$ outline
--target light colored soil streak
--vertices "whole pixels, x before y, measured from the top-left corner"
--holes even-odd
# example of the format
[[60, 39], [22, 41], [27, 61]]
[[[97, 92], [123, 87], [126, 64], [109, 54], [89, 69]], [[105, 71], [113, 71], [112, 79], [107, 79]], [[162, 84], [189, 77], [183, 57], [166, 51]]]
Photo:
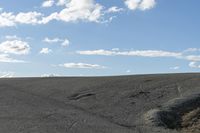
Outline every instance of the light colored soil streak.
[[185, 133], [200, 133], [200, 108], [198, 108], [194, 110], [189, 112], [189, 113], [184, 114], [182, 117], [182, 122], [181, 124], [182, 128], [182, 132]]

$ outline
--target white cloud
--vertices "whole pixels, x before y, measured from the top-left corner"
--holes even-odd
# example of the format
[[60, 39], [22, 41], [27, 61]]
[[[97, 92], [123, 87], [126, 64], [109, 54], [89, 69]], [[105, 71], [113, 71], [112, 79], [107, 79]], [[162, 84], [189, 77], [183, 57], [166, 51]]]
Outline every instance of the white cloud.
[[42, 48], [40, 52], [40, 54], [48, 54], [52, 52], [52, 50], [48, 48]]
[[65, 39], [62, 43], [61, 45], [64, 46], [69, 46], [70, 43], [68, 39]]
[[63, 41], [62, 39], [56, 38], [51, 39], [47, 37], [43, 40], [43, 41], [47, 43], [55, 43]]
[[181, 56], [181, 53], [172, 52], [164, 51], [158, 50], [160, 51], [154, 50], [139, 50], [135, 51], [122, 52], [118, 52], [119, 55], [135, 56], [150, 57], [177, 57]]
[[[137, 50], [121, 51], [117, 48], [113, 48], [115, 49], [107, 50], [102, 49], [96, 50], [92, 50], [80, 51], [76, 51], [77, 54], [86, 55], [93, 55], [110, 56], [123, 56], [146, 57], [151, 57], [149, 58], [158, 57], [171, 57], [176, 59], [180, 59], [188, 61], [190, 61], [189, 66], [189, 67], [194, 68], [200, 68], [200, 55], [198, 53], [200, 50], [199, 48], [189, 48], [180, 52], [174, 52], [158, 50]], [[180, 66], [174, 66], [176, 67], [172, 67], [168, 68], [171, 69], [176, 70], [180, 68]], [[195, 55], [193, 55], [194, 53], [195, 51]]]
[[156, 1], [154, 0], [125, 0], [125, 5], [131, 10], [137, 10], [135, 9], [143, 10], [147, 10], [152, 8], [156, 5]]
[[14, 72], [0, 72], [0, 78], [10, 78], [14, 77]]
[[15, 16], [11, 13], [4, 12], [0, 14], [0, 27], [8, 27], [15, 26], [16, 25], [15, 20]]
[[99, 50], [95, 50], [81, 51], [77, 51], [78, 54], [87, 55], [97, 55], [114, 56], [120, 55], [123, 56], [133, 56], [150, 57], [177, 57], [177, 58], [181, 56], [183, 54], [178, 52], [173, 52], [158, 50], [138, 50], [126, 51], [122, 51], [106, 50], [101, 49]]
[[5, 41], [1, 43], [0, 44], [0, 52], [7, 54], [11, 54], [24, 55], [29, 53], [30, 49], [30, 47], [28, 43], [24, 41], [18, 40], [9, 40]]
[[96, 22], [98, 23], [102, 21], [102, 17], [104, 14], [103, 7], [101, 4], [97, 3], [93, 0], [70, 0], [64, 1], [66, 0], [61, 0], [56, 4], [61, 6], [65, 5], [65, 8], [63, 9], [59, 12], [54, 12], [52, 13], [48, 16], [47, 17], [43, 17], [41, 21], [40, 22], [41, 24], [45, 24], [53, 20], [55, 20], [67, 22], [85, 21], [88, 22]]
[[71, 0], [68, 4], [67, 2], [66, 8], [61, 11], [58, 15], [59, 19], [67, 22], [74, 21], [82, 20], [85, 21], [98, 22], [102, 15], [102, 12], [103, 6], [99, 4], [94, 2], [94, 0]]
[[13, 20], [17, 23], [26, 24], [38, 24], [39, 22], [39, 21], [43, 15], [41, 13], [35, 12], [27, 12], [25, 13], [20, 13], [15, 16], [15, 20]]
[[47, 37], [45, 38], [44, 38], [43, 42], [50, 43], [61, 43], [62, 46], [69, 46], [70, 42], [67, 38], [63, 39], [59, 38], [55, 38], [51, 39]]
[[200, 49], [198, 48], [189, 48], [183, 51], [184, 53], [189, 52], [193, 52], [200, 51]]
[[54, 3], [54, 0], [47, 0], [42, 3], [42, 7], [52, 7]]
[[114, 7], [111, 7], [105, 12], [110, 13], [115, 13], [124, 11], [124, 9], [123, 8], [119, 8], [116, 6], [112, 6]]
[[116, 52], [114, 51], [112, 51], [100, 49], [101, 50], [93, 50], [81, 51], [77, 51], [78, 54], [85, 55], [104, 55], [108, 56], [115, 55]]
[[178, 66], [173, 66], [175, 67], [170, 67], [170, 69], [175, 70], [177, 70], [181, 68]]
[[0, 62], [7, 63], [25, 63], [25, 61], [21, 60], [17, 60], [12, 58], [7, 54], [0, 54]]
[[127, 70], [126, 73], [130, 73], [131, 71], [132, 70]]
[[121, 49], [117, 48], [112, 48], [113, 51], [119, 51]]
[[125, 0], [125, 4], [128, 8], [132, 10], [136, 10], [137, 9], [139, 5], [141, 0]]
[[146, 10], [150, 9], [154, 7], [156, 3], [155, 0], [142, 0], [142, 1], [139, 8], [142, 10]]
[[[64, 6], [62, 7], [64, 8], [59, 11], [50, 13], [50, 14], [45, 16], [43, 13], [38, 12], [34, 11], [24, 12], [20, 12], [16, 14], [12, 12], [0, 12], [0, 27], [8, 27], [15, 26], [18, 24], [29, 24], [33, 25], [40, 24], [46, 24], [54, 20], [59, 21], [70, 22], [74, 22], [81, 21], [86, 22], [107, 23], [111, 21], [114, 17], [115, 16], [109, 16], [106, 14], [110, 13], [114, 13], [123, 11], [123, 9], [118, 7], [114, 6], [108, 9], [105, 9], [105, 7], [99, 3], [98, 3], [94, 0], [58, 0], [57, 2], [54, 0], [47, 0], [42, 3], [43, 8], [44, 7], [50, 7], [54, 5], [54, 3], [59, 6]], [[129, 9], [134, 10], [136, 9], [145, 10], [152, 8], [155, 6], [155, 0], [125, 0], [125, 4], [127, 5]]]
[[21, 12], [15, 15], [11, 12], [2, 12], [4, 13], [0, 13], [0, 27], [7, 27], [16, 26], [18, 24], [40, 24], [43, 22], [40, 22], [42, 18], [43, 14], [36, 12]]
[[55, 74], [42, 74], [41, 77], [59, 77], [61, 75]]
[[200, 68], [200, 67], [199, 63], [198, 65], [197, 62], [190, 62], [189, 65], [189, 67], [194, 68]]
[[55, 4], [58, 6], [65, 6], [68, 2], [68, 0], [57, 0], [59, 1]]
[[196, 67], [197, 69], [197, 65], [196, 65], [199, 61], [200, 63], [200, 55], [198, 54], [200, 51], [200, 49], [198, 48], [189, 48], [187, 49], [182, 52], [183, 54], [184, 55], [180, 58], [190, 61], [191, 61], [189, 66], [195, 68]]
[[104, 69], [107, 67], [96, 64], [92, 64], [82, 63], [66, 63], [64, 64], [60, 64], [59, 66], [67, 68], [71, 68], [84, 69]]
[[5, 39], [10, 40], [21, 40], [21, 38], [20, 38], [15, 35], [7, 35], [6, 34]]
[[48, 16], [42, 18], [38, 23], [41, 24], [46, 24], [53, 20], [55, 20], [59, 21], [60, 20], [58, 15], [60, 15], [56, 12], [52, 13]]
[[30, 47], [28, 43], [29, 42], [22, 41], [22, 39], [14, 35], [12, 36], [7, 35], [9, 36], [6, 36], [3, 38], [7, 40], [0, 43], [0, 62], [9, 63], [25, 63], [26, 61], [15, 59], [10, 56], [10, 54], [20, 55], [24, 55], [29, 53], [30, 51]]
[[194, 62], [200, 61], [200, 55], [188, 55], [184, 57], [185, 59], [191, 61], [196, 61]]

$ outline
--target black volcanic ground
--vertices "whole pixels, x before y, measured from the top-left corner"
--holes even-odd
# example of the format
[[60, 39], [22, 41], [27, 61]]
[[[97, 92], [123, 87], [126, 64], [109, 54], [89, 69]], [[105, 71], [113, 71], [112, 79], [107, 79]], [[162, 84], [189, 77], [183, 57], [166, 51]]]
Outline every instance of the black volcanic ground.
[[[151, 109], [158, 108], [170, 100], [176, 98], [200, 92], [200, 74], [168, 74], [164, 75], [146, 75], [130, 76], [108, 77], [58, 78], [29, 78], [7, 79], [0, 79], [0, 133], [155, 133], [160, 131], [152, 128], [142, 122], [142, 116]], [[165, 132], [176, 133], [182, 131], [176, 130], [167, 131]]]

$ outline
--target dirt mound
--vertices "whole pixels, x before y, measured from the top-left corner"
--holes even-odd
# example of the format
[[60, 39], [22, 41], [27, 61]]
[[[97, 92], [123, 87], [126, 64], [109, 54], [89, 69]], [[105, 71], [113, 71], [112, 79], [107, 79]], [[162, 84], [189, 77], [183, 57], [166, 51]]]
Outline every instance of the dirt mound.
[[171, 100], [158, 109], [155, 109], [151, 110], [145, 114], [145, 121], [146, 119], [148, 125], [151, 125], [155, 127], [163, 127], [163, 129], [167, 129], [174, 130], [178, 132], [185, 133], [199, 133], [200, 131], [200, 94], [192, 94], [194, 95], [184, 96], [186, 97], [177, 98], [173, 100]]
[[187, 113], [182, 116], [182, 121], [181, 123], [182, 129], [181, 129], [183, 133], [199, 133], [200, 131], [200, 108], [198, 108], [196, 109], [191, 111]]

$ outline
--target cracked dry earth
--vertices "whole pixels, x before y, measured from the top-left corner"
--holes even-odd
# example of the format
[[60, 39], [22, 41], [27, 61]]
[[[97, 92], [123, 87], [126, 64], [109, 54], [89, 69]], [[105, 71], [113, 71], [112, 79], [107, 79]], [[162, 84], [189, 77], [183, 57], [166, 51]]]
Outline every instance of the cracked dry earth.
[[[128, 76], [106, 77], [88, 77], [44, 78], [26, 78], [0, 79], [0, 133], [156, 133], [156, 131], [139, 122], [144, 114], [149, 110], [160, 107], [164, 103], [170, 100], [181, 96], [200, 91], [200, 74], [166, 74], [162, 75], [146, 75]], [[197, 129], [199, 121], [192, 123], [193, 128]], [[184, 128], [185, 133], [186, 132], [191, 129]], [[182, 88], [180, 90], [176, 88]], [[185, 123], [187, 124], [192, 125], [189, 123]]]

